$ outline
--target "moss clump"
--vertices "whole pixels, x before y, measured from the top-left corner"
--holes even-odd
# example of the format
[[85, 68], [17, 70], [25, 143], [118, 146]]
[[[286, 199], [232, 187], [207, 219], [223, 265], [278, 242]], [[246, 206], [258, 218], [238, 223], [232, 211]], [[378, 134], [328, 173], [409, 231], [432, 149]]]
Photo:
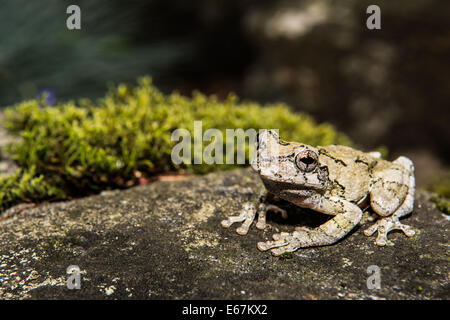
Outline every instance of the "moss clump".
[[328, 124], [318, 124], [308, 115], [291, 112], [287, 106], [280, 104], [263, 106], [250, 102], [239, 102], [235, 96], [231, 95], [224, 101], [219, 101], [213, 96], [206, 96], [197, 92], [190, 98], [174, 93], [165, 96], [151, 84], [150, 78], [141, 78], [135, 88], [122, 85], [110, 89], [106, 96], [95, 103], [86, 99], [80, 100], [78, 104], [71, 102], [60, 103], [53, 107], [44, 105], [42, 101], [32, 100], [26, 101], [9, 108], [5, 111], [6, 125], [9, 130], [20, 135], [20, 141], [10, 146], [8, 151], [19, 166], [26, 169], [33, 168], [41, 181], [59, 188], [67, 194], [78, 195], [109, 188], [126, 187], [136, 184], [140, 178], [147, 177], [164, 172], [184, 169], [194, 173], [204, 173], [216, 170], [233, 168], [238, 165], [181, 164], [176, 166], [171, 159], [172, 149], [179, 141], [171, 141], [171, 133], [178, 128], [185, 128], [193, 135], [194, 121], [199, 120], [203, 122], [203, 132], [209, 128], [218, 128], [226, 137], [225, 130], [240, 128], [245, 129], [278, 128], [282, 137], [287, 140], [295, 140], [314, 145], [337, 144], [350, 144], [349, 139]]
[[65, 194], [63, 191], [57, 187], [51, 185], [45, 180], [43, 175], [36, 176], [34, 168], [29, 169], [31, 170], [26, 170], [18, 169], [15, 174], [5, 177], [0, 178], [0, 211], [20, 202], [27, 202], [42, 201], [50, 198], [61, 197]]

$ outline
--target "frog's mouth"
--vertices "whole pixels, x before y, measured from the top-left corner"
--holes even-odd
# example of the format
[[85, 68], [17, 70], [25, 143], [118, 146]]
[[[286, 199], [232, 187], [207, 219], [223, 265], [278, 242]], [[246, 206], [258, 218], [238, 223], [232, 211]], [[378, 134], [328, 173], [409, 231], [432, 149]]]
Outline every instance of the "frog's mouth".
[[268, 190], [272, 193], [279, 195], [280, 197], [287, 196], [291, 196], [302, 197], [309, 196], [323, 189], [322, 185], [304, 183], [304, 184], [296, 186], [291, 182], [275, 181], [261, 176], [261, 178], [267, 190]]
[[284, 190], [280, 191], [279, 196], [282, 198], [289, 198], [293, 196], [297, 198], [298, 197], [302, 198], [305, 197], [309, 197], [317, 193], [316, 190], [312, 189], [292, 189], [290, 190]]

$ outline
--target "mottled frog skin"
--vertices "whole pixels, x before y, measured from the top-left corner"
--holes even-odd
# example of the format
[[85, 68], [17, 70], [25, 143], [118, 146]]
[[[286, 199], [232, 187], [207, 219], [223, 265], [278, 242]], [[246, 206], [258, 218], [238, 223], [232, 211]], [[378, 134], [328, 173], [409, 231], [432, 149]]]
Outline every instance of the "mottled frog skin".
[[344, 146], [335, 145], [314, 147], [300, 143], [282, 141], [274, 130], [262, 130], [258, 136], [255, 155], [251, 163], [252, 168], [259, 174], [267, 190], [267, 194], [261, 197], [260, 205], [246, 204], [241, 214], [222, 221], [222, 226], [227, 228], [236, 222], [243, 222], [237, 230], [238, 234], [245, 235], [258, 213], [257, 229], [266, 229], [266, 211], [277, 211], [286, 217], [286, 212], [272, 204], [266, 204], [268, 198], [281, 198], [301, 207], [308, 208], [335, 217], [316, 228], [297, 227], [293, 233], [284, 232], [273, 235], [273, 241], [258, 242], [258, 249], [262, 251], [271, 250], [273, 255], [280, 255], [286, 252], [292, 252], [304, 247], [330, 245], [341, 239], [347, 234], [361, 221], [364, 209], [369, 206], [380, 218], [363, 233], [368, 237], [377, 232], [376, 245], [383, 246], [391, 243], [387, 238], [388, 232], [395, 229], [403, 231], [407, 236], [412, 236], [416, 233], [412, 228], [399, 222], [399, 218], [413, 211], [415, 187], [414, 168], [411, 160], [402, 156], [391, 162], [381, 159], [381, 155], [377, 152], [366, 153]]

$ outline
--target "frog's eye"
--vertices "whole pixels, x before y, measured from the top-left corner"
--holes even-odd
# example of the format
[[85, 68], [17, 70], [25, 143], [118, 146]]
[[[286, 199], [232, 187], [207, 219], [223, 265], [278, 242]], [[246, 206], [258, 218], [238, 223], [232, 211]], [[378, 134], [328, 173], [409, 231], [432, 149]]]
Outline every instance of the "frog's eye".
[[317, 167], [318, 163], [318, 157], [316, 153], [312, 151], [308, 150], [306, 150], [297, 154], [295, 158], [295, 162], [298, 168], [302, 171], [306, 172], [310, 172], [314, 170]]

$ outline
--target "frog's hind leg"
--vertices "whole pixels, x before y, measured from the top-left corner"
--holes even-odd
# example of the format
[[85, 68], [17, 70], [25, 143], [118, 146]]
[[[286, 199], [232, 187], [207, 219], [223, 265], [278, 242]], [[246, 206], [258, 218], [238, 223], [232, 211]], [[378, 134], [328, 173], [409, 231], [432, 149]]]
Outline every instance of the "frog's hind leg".
[[[376, 182], [371, 193], [371, 205], [375, 212], [382, 216], [376, 223], [364, 231], [365, 236], [370, 236], [378, 230], [378, 235], [376, 241], [376, 245], [383, 246], [388, 243], [387, 234], [393, 230], [401, 230], [409, 237], [415, 235], [415, 231], [409, 226], [402, 224], [399, 219], [413, 211], [414, 205], [415, 184], [414, 169], [412, 161], [405, 157], [400, 157], [393, 162], [401, 165], [408, 170], [406, 172], [406, 184], [397, 188], [395, 192], [401, 192], [402, 187], [407, 187], [406, 195], [402, 203], [399, 206], [399, 199], [397, 194], [388, 195], [388, 194], [394, 192], [382, 184], [398, 183], [395, 175], [390, 179]], [[398, 208], [395, 210], [392, 208]]]

